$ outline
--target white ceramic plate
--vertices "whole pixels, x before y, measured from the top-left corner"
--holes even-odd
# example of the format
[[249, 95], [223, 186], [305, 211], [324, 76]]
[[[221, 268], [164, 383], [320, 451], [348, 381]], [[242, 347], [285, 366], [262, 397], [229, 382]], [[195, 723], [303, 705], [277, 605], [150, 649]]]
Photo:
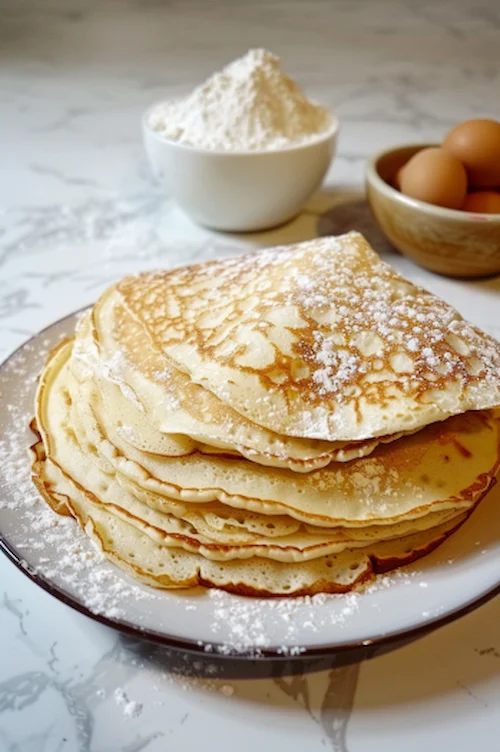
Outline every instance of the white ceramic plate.
[[244, 598], [214, 591], [167, 592], [138, 585], [101, 557], [73, 520], [56, 516], [39, 497], [30, 483], [27, 449], [34, 439], [27, 426], [31, 416], [36, 379], [49, 349], [74, 330], [76, 314], [57, 322], [21, 348], [0, 369], [0, 547], [32, 579], [55, 596], [88, 615], [125, 632], [139, 634], [175, 647], [223, 656], [274, 658], [307, 657], [343, 652], [344, 660], [358, 660], [366, 651], [418, 636], [471, 610], [500, 592], [500, 484], [496, 486], [463, 527], [435, 552], [414, 565], [379, 579], [368, 591], [357, 594], [309, 598], [266, 600]]

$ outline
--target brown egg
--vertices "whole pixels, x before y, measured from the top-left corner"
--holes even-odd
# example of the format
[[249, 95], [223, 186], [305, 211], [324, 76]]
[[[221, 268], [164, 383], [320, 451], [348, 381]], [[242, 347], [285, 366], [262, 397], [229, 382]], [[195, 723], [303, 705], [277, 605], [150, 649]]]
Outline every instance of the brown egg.
[[396, 173], [393, 179], [393, 185], [397, 190], [401, 191], [401, 184], [402, 176], [404, 169], [406, 165], [402, 165]]
[[407, 163], [401, 176], [401, 190], [404, 194], [416, 199], [439, 206], [456, 209], [461, 208], [464, 202], [467, 190], [467, 177], [465, 169], [461, 162], [449, 152], [437, 147], [430, 147], [417, 152]]
[[500, 122], [486, 119], [477, 119], [463, 122], [451, 130], [447, 135], [442, 147], [462, 161], [467, 171], [470, 186], [478, 188], [493, 188], [500, 185]]
[[479, 191], [468, 194], [462, 207], [463, 210], [469, 212], [491, 214], [500, 214], [500, 192], [496, 191]]

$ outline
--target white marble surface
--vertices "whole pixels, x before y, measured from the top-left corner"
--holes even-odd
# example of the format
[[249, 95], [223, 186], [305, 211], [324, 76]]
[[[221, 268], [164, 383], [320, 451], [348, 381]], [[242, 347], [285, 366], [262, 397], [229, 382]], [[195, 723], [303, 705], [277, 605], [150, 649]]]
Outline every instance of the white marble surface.
[[[0, 184], [0, 358], [4, 357], [27, 337], [60, 316], [93, 300], [108, 282], [131, 271], [229, 254], [259, 245], [296, 240], [355, 227], [365, 231], [390, 262], [459, 306], [493, 334], [500, 335], [500, 279], [475, 283], [453, 282], [432, 276], [395, 256], [373, 228], [360, 196], [365, 156], [393, 143], [438, 139], [455, 121], [478, 114], [500, 117], [500, 5], [494, 0], [444, 2], [383, 0], [184, 1], [94, 0], [3, 0], [0, 4], [0, 135], [3, 148]], [[233, 670], [215, 679], [210, 668], [120, 636], [55, 602], [2, 558], [0, 566], [0, 752], [183, 752], [189, 750], [336, 750], [343, 752], [498, 751], [500, 743], [500, 601], [496, 601], [419, 642], [364, 664], [284, 678], [276, 668], [273, 678], [235, 679]], [[322, 191], [293, 223], [274, 232], [246, 237], [221, 236], [195, 227], [152, 182], [139, 139], [139, 114], [153, 100], [186, 90], [222, 64], [251, 46], [267, 46], [282, 56], [286, 68], [314, 95], [335, 109], [342, 122], [340, 153]]]

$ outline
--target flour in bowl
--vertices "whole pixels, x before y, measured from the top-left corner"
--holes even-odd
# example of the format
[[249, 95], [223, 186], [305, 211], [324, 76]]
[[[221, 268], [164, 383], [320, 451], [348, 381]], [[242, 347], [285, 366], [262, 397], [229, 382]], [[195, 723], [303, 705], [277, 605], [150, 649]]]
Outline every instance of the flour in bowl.
[[314, 140], [330, 131], [335, 120], [327, 109], [305, 97], [297, 84], [281, 71], [279, 58], [264, 49], [254, 49], [213, 75], [184, 99], [167, 101], [159, 104], [151, 111], [148, 122], [151, 128], [166, 138], [184, 144], [211, 150], [237, 151], [275, 150], [306, 143]]

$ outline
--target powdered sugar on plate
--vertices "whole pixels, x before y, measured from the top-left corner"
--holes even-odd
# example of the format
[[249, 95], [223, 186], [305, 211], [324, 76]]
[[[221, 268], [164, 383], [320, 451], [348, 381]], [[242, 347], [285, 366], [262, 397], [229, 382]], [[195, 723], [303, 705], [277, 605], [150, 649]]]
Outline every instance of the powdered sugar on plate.
[[[215, 636], [225, 633], [224, 642], [199, 642], [206, 652], [227, 655], [249, 653], [258, 658], [273, 645], [272, 635], [277, 629], [286, 635], [286, 642], [276, 651], [283, 656], [299, 656], [308, 650], [300, 641], [311, 642], [311, 636], [320, 635], [327, 630], [331, 634], [339, 635], [360, 608], [363, 597], [398, 585], [407, 586], [420, 576], [419, 572], [399, 570], [388, 576], [381, 576], [362, 591], [337, 595], [326, 594], [261, 601], [256, 599], [237, 598], [224, 591], [210, 590], [208, 594], [214, 605], [210, 632]], [[335, 609], [325, 607], [333, 604], [338, 605]]]

